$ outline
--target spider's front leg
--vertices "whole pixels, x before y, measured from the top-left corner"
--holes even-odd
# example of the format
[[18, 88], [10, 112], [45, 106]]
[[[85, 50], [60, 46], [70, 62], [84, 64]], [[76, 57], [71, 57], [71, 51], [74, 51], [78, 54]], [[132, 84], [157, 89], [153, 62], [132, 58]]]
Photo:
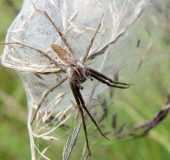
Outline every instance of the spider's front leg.
[[89, 147], [87, 133], [86, 126], [83, 113], [83, 110], [85, 110], [88, 115], [95, 125], [102, 136], [109, 140], [102, 132], [100, 128], [97, 124], [95, 120], [94, 120], [92, 116], [88, 110], [85, 105], [85, 103], [81, 94], [79, 88], [74, 81], [70, 80], [69, 81], [71, 88], [72, 91], [78, 107], [80, 111], [82, 118], [84, 131], [85, 131], [86, 142], [88, 150], [89, 150], [89, 154], [91, 155]]
[[55, 24], [46, 11], [43, 11], [37, 8], [36, 7], [34, 3], [32, 3], [33, 6], [36, 11], [44, 14], [45, 16], [50, 22], [57, 32], [61, 38], [64, 43], [67, 47], [73, 56], [74, 53], [71, 47], [68, 43], [64, 36], [64, 35]]
[[108, 77], [104, 75], [97, 71], [87, 67], [84, 69], [86, 70], [86, 74], [87, 74], [99, 81], [111, 87], [113, 87], [123, 89], [129, 88], [131, 84], [124, 83], [122, 82], [114, 81]]
[[79, 90], [78, 86], [75, 84], [73, 84], [75, 83], [70, 80], [69, 82], [70, 84], [71, 89], [77, 104], [79, 110], [81, 114], [83, 125], [84, 130], [85, 134], [87, 148], [90, 155], [91, 155], [91, 154], [88, 141], [87, 133], [86, 126], [83, 113], [83, 109], [81, 107], [81, 103], [79, 97], [78, 93], [77, 95], [77, 90]]

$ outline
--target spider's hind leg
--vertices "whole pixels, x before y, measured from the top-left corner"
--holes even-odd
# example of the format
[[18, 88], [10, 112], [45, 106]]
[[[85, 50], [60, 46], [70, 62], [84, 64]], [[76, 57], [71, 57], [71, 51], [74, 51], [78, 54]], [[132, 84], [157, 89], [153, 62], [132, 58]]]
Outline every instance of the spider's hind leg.
[[48, 95], [49, 93], [53, 91], [53, 90], [59, 86], [66, 80], [67, 80], [67, 77], [64, 77], [61, 81], [50, 88], [44, 92], [37, 106], [37, 108], [33, 118], [31, 122], [32, 125], [34, 121], [39, 110], [41, 106], [44, 101], [44, 100]]

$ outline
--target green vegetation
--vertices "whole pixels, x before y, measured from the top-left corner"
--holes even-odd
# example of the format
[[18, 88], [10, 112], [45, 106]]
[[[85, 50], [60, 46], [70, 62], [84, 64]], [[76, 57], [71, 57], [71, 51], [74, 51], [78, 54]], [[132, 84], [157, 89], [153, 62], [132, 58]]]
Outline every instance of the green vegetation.
[[[14, 159], [21, 160], [26, 159], [30, 159], [29, 145], [29, 141], [28, 136], [26, 123], [27, 115], [26, 100], [23, 86], [16, 72], [13, 70], [0, 65], [0, 76], [1, 74], [0, 83], [0, 159], [7, 160]], [[16, 15], [16, 11], [12, 9], [13, 7], [8, 4], [7, 1], [3, 0], [0, 3], [0, 24], [1, 22], [0, 31], [0, 41], [3, 42], [6, 34], [7, 29]], [[21, 7], [21, 0], [17, 1], [13, 1], [16, 7], [19, 8]], [[0, 46], [0, 53], [2, 53], [3, 47], [4, 46]]]

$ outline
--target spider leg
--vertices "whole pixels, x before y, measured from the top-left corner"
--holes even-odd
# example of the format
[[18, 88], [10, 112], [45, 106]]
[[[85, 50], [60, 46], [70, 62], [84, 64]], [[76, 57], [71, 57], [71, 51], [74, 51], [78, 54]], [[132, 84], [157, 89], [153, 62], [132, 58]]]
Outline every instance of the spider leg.
[[90, 155], [91, 155], [90, 149], [88, 141], [87, 131], [85, 122], [82, 108], [81, 107], [81, 103], [78, 97], [80, 96], [78, 94], [77, 96], [77, 91], [75, 90], [78, 90], [77, 86], [72, 83], [74, 82], [69, 81], [71, 88], [72, 91], [77, 104], [79, 110], [81, 114], [83, 125], [84, 130], [85, 134], [87, 148]]
[[90, 72], [90, 75], [94, 78], [103, 83], [111, 87], [113, 87], [123, 89], [130, 87], [128, 86], [119, 86], [115, 84], [115, 85], [108, 82], [104, 79], [103, 80], [101, 76], [100, 78], [100, 76]]
[[99, 72], [97, 72], [97, 71], [87, 67], [85, 69], [90, 72], [90, 75], [92, 73], [106, 80], [107, 80], [112, 83], [125, 85], [127, 89], [130, 85], [132, 84], [130, 84], [124, 83], [116, 81], [114, 81], [108, 77], [104, 75]]
[[45, 16], [51, 23], [61, 38], [64, 43], [67, 47], [73, 56], [74, 54], [74, 53], [71, 47], [68, 43], [63, 34], [59, 29], [54, 23], [52, 19], [50, 17], [46, 11], [44, 11], [37, 9], [34, 3], [32, 3], [35, 10], [44, 14]]
[[[85, 105], [85, 103], [80, 92], [78, 87], [76, 86], [78, 85], [73, 85], [73, 84], [70, 86], [74, 89], [71, 90], [75, 92], [73, 92], [75, 99], [79, 99], [75, 101], [79, 101], [77, 105], [80, 105], [81, 103], [81, 105], [88, 115], [95, 125], [99, 131], [102, 136], [109, 140], [102, 132], [100, 129], [100, 128], [95, 121], [88, 110], [87, 109]], [[71, 84], [72, 82], [69, 83]], [[79, 107], [80, 109], [80, 106]]]
[[93, 118], [88, 110], [85, 105], [85, 103], [80, 92], [78, 88], [76, 86], [75, 92], [76, 90], [76, 93], [79, 97], [79, 99], [83, 108], [86, 112], [97, 128], [102, 136], [109, 140], [102, 132], [100, 128]]
[[88, 56], [90, 50], [92, 46], [95, 39], [97, 33], [100, 28], [103, 17], [103, 14], [101, 18], [101, 19], [94, 34], [90, 41], [88, 45], [85, 53], [81, 61], [82, 63], [85, 62]]
[[90, 73], [91, 76], [101, 82], [109, 86], [109, 87], [113, 87], [123, 89], [130, 87], [128, 86], [119, 86], [115, 84], [115, 85], [108, 82], [104, 79], [103, 79], [99, 76], [93, 73]]
[[9, 45], [13, 44], [16, 45], [22, 46], [29, 49], [33, 50], [39, 53], [43, 56], [45, 57], [57, 67], [60, 67], [58, 63], [52, 58], [47, 54], [39, 49], [29, 46], [19, 42], [9, 42], [5, 43], [0, 43], [0, 44]]
[[39, 109], [40, 109], [41, 106], [44, 100], [48, 95], [49, 93], [53, 91], [56, 87], [60, 86], [67, 78], [68, 77], [64, 77], [61, 81], [50, 88], [44, 92], [37, 106], [37, 108], [33, 118], [31, 122], [32, 125], [34, 121]]

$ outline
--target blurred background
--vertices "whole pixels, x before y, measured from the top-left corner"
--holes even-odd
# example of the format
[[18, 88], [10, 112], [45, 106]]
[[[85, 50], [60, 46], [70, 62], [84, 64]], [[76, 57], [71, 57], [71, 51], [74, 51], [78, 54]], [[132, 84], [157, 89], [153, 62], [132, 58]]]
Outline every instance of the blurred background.
[[[13, 159], [23, 160], [24, 159], [30, 159], [29, 145], [29, 141], [27, 132], [27, 128], [26, 124], [27, 120], [27, 114], [26, 99], [23, 86], [17, 74], [14, 70], [4, 67], [0, 64], [0, 75], [1, 73], [0, 84], [0, 159], [8, 160]], [[0, 41], [3, 42], [8, 28], [11, 23], [18, 13], [22, 5], [22, 0], [1, 0], [0, 3], [0, 24], [1, 22], [0, 31]], [[0, 53], [2, 53], [3, 49], [3, 45], [0, 45]]]
[[[120, 127], [125, 121], [129, 129], [134, 123], [142, 124], [146, 121], [152, 120], [155, 114], [159, 112], [162, 106], [164, 106], [167, 101], [167, 94], [170, 87], [170, 71], [169, 73], [170, 65], [170, 37], [169, 39], [170, 31], [170, 1], [168, 5], [164, 6], [164, 10], [160, 10], [159, 6], [155, 6], [158, 13], [163, 17], [162, 21], [157, 23], [163, 23], [162, 26], [161, 31], [158, 36], [152, 35], [153, 41], [153, 46], [151, 51], [148, 51], [149, 55], [143, 60], [145, 61], [140, 68], [140, 72], [137, 73], [136, 79], [133, 80], [134, 85], [139, 83], [139, 87], [135, 87], [124, 92], [116, 91], [115, 104], [120, 106], [110, 110], [109, 115], [111, 117], [113, 113], [117, 113], [118, 121]], [[0, 65], [0, 72], [1, 76], [0, 81], [0, 159], [7, 160], [15, 159], [20, 160], [27, 160], [31, 159], [30, 155], [29, 140], [27, 129], [27, 104], [23, 86], [16, 72], [13, 70]], [[112, 160], [110, 159], [121, 160], [164, 160], [169, 159], [170, 151], [170, 130], [169, 126], [170, 122], [170, 117], [168, 114], [165, 119], [157, 126], [151, 130], [147, 136], [132, 138], [117, 138], [114, 142], [112, 141], [102, 144], [103, 138], [99, 138], [90, 144], [93, 156], [88, 159], [99, 159]], [[19, 11], [22, 5], [22, 0], [0, 0], [0, 42], [4, 42], [6, 33], [9, 26]], [[107, 100], [107, 104], [111, 109], [113, 102], [108, 100], [109, 94], [104, 92], [101, 96]], [[145, 91], [140, 89], [147, 80], [146, 87]], [[0, 46], [0, 54], [3, 50], [3, 46]], [[121, 102], [117, 99], [121, 97]], [[142, 39], [137, 42], [141, 43]], [[153, 39], [157, 36], [157, 40]], [[51, 159], [59, 159], [55, 157]], [[131, 133], [130, 130], [126, 133]], [[83, 132], [81, 136], [83, 138]]]

